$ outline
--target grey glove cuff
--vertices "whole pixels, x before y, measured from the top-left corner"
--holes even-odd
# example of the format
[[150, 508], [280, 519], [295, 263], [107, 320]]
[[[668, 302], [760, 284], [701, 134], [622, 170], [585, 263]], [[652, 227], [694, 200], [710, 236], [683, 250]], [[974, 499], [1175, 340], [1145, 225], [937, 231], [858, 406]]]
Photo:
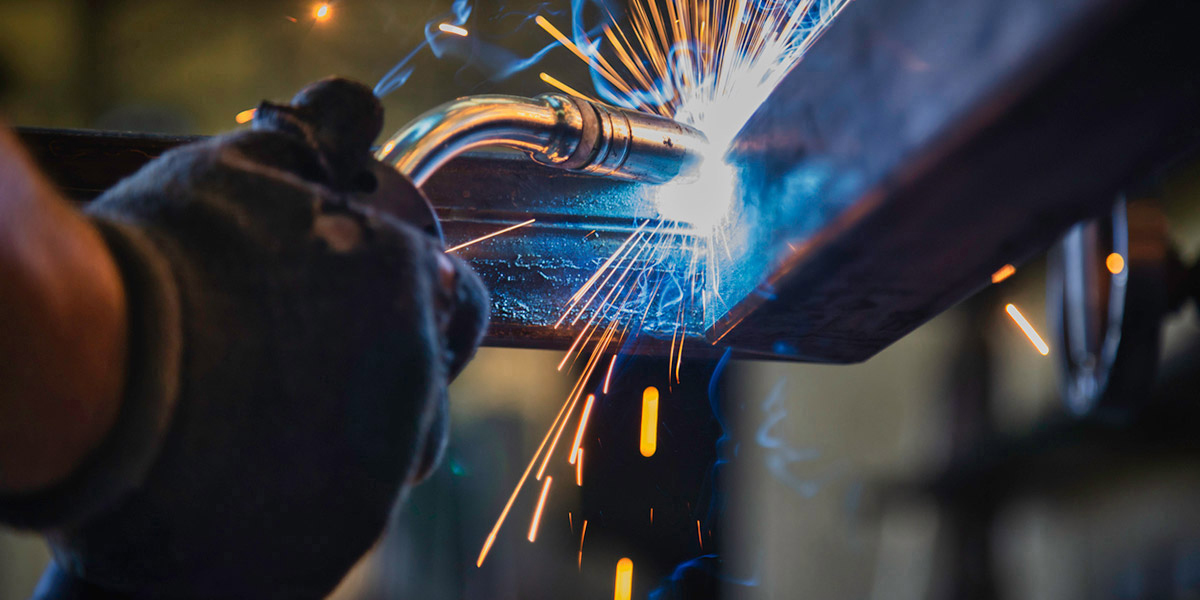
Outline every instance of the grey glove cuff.
[[128, 300], [129, 330], [129, 358], [122, 404], [116, 421], [104, 441], [64, 480], [46, 489], [28, 493], [0, 495], [0, 520], [15, 527], [42, 530], [51, 530], [68, 528], [114, 505], [126, 494], [141, 484], [155, 458], [163, 436], [170, 422], [178, 390], [182, 342], [179, 293], [168, 265], [150, 240], [135, 227], [103, 218], [92, 217], [120, 268]]

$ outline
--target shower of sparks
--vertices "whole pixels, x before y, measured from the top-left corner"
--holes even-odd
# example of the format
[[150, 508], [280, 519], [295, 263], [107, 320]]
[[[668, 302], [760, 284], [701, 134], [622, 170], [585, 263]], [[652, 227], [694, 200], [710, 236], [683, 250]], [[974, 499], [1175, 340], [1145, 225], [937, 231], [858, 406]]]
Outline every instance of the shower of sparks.
[[994, 273], [992, 274], [991, 279], [992, 283], [995, 284], [999, 283], [1005, 280], [1016, 272], [1016, 270], [1014, 266], [1010, 264], [1006, 264]]
[[253, 120], [256, 114], [257, 110], [255, 109], [247, 109], [236, 114], [235, 119], [236, 123], [240, 124], [244, 124], [248, 123]]
[[1022, 330], [1031, 342], [1043, 356], [1048, 355], [1049, 348], [1042, 338], [1016, 307], [1012, 303], [1006, 305], [1006, 311]]
[[314, 19], [318, 22], [325, 22], [332, 18], [332, 8], [330, 4], [324, 3], [325, 4], [320, 4], [314, 7], [313, 14]]
[[449, 23], [443, 23], [438, 26], [439, 30], [445, 33], [464, 37], [468, 36], [468, 31], [464, 28], [460, 26]]
[[645, 457], [651, 457], [656, 453], [657, 445], [659, 394], [658, 388], [648, 386], [643, 393], [643, 403], [641, 416], [640, 439], [639, 451]]
[[[564, 433], [599, 369], [605, 367], [601, 392], [607, 395], [618, 349], [646, 334], [669, 344], [668, 385], [681, 382], [680, 368], [686, 342], [698, 336], [707, 306], [721, 298], [715, 257], [727, 244], [722, 227], [732, 216], [737, 179], [734, 169], [723, 158], [740, 128], [851, 0], [787, 0], [767, 2], [740, 0], [630, 0], [628, 20], [618, 20], [612, 12], [598, 29], [573, 24], [570, 37], [541, 14], [534, 23], [584, 63], [591, 72], [597, 98], [612, 104], [672, 118], [704, 131], [710, 143], [710, 154], [696, 181], [647, 188], [647, 201], [658, 211], [655, 218], [640, 220], [632, 231], [569, 298], [554, 328], [568, 325], [579, 331], [556, 368], [576, 373], [578, 377], [486, 539], [476, 564], [481, 567], [513, 504], [536, 466], [535, 479], [541, 481]], [[641, 450], [646, 457], [655, 454], [657, 442], [658, 389], [643, 398]], [[575, 464], [577, 483], [581, 483], [582, 450], [578, 445], [594, 398], [590, 395], [565, 462]], [[545, 83], [572, 96], [589, 97], [547, 73], [539, 74]], [[632, 578], [632, 563], [625, 559], [625, 577]], [[490, 236], [448, 250], [454, 251]], [[612, 354], [606, 366], [601, 358]], [[618, 597], [622, 572], [618, 570]]]
[[530, 219], [526, 221], [515, 225], [513, 225], [468, 241], [450, 248], [445, 251], [447, 253], [452, 253], [475, 244], [517, 229], [533, 224], [537, 219]]
[[528, 537], [529, 542], [535, 542], [540, 522], [544, 507], [550, 488], [553, 477], [546, 477], [530, 526]]
[[633, 564], [630, 558], [621, 558], [617, 563], [614, 585], [614, 600], [630, 600], [632, 592]]

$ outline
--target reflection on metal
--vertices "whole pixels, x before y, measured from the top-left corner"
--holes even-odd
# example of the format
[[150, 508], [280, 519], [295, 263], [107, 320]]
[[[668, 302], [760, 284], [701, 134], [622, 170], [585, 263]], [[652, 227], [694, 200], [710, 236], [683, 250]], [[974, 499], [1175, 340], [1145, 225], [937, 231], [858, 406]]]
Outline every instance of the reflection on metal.
[[498, 95], [468, 96], [442, 105], [422, 115], [396, 133], [384, 146], [379, 158], [407, 176], [418, 186], [422, 186], [434, 172], [454, 157], [473, 149], [492, 147], [506, 147], [527, 152], [536, 162], [565, 170], [651, 183], [663, 183], [679, 177], [692, 175], [699, 165], [707, 141], [703, 134], [690, 127], [662, 117], [618, 108], [565, 94], [552, 93], [532, 98]]

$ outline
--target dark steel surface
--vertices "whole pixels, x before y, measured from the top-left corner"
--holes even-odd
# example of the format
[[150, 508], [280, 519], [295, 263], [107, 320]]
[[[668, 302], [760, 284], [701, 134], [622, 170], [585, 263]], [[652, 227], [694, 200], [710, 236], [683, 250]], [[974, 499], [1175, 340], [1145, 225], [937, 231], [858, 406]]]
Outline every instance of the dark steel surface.
[[[856, 0], [774, 93], [739, 137], [735, 156], [744, 169], [745, 203], [754, 211], [747, 246], [734, 251], [723, 285], [737, 301], [713, 327], [714, 338], [738, 323], [722, 342], [739, 347], [791, 353], [799, 359], [841, 362], [863, 360], [988, 283], [990, 275], [1006, 263], [1018, 264], [1049, 246], [1072, 222], [1106, 213], [1119, 190], [1144, 178], [1200, 138], [1200, 40], [1192, 26], [1200, 16], [1200, 3], [1184, 0], [959, 0]], [[760, 335], [776, 331], [779, 344], [774, 348]]]

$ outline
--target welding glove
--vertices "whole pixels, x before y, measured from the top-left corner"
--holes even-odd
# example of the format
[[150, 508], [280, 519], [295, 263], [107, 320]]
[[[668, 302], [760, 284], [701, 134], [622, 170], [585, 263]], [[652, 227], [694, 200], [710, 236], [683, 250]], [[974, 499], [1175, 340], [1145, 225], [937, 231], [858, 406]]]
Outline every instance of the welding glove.
[[[119, 421], [100, 449], [63, 484], [35, 494], [0, 499], [0, 519], [47, 532], [55, 560], [39, 591], [45, 597], [84, 597], [106, 591], [130, 597], [324, 597], [380, 536], [393, 503], [434, 467], [446, 439], [446, 386], [476, 350], [487, 321], [487, 292], [466, 264], [446, 254], [438, 238], [357, 200], [381, 182], [370, 174], [370, 145], [382, 127], [382, 109], [368, 87], [335, 78], [307, 87], [288, 105], [261, 104], [252, 128], [174, 149], [112, 189], [87, 208], [121, 266], [130, 301], [131, 366]], [[401, 177], [388, 192], [422, 203], [421, 193]]]

